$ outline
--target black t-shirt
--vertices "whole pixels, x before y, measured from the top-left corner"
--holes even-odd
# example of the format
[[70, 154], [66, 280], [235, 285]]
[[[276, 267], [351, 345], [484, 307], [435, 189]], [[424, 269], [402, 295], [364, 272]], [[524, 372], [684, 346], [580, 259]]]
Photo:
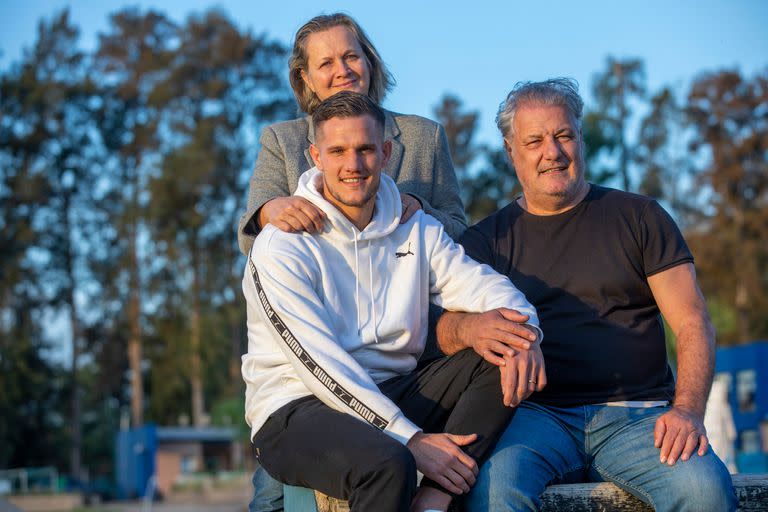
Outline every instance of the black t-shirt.
[[460, 240], [469, 255], [508, 276], [537, 309], [544, 336], [543, 347], [548, 383], [544, 391], [531, 396], [531, 401], [558, 406], [569, 406], [628, 400], [672, 400], [674, 391], [673, 375], [667, 362], [663, 326], [659, 310], [647, 282], [647, 277], [679, 264], [694, 261], [678, 228], [668, 214], [653, 199], [591, 184], [590, 190], [582, 202], [567, 212], [551, 216], [536, 216], [527, 212], [514, 202], [466, 231]]

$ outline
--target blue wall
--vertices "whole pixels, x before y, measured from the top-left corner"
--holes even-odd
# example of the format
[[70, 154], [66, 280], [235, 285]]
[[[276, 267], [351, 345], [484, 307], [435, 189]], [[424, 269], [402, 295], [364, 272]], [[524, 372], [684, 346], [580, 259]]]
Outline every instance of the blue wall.
[[[729, 396], [731, 406], [737, 431], [740, 433], [744, 430], [751, 429], [759, 429], [760, 422], [764, 420], [768, 414], [768, 341], [762, 340], [739, 346], [717, 348], [716, 354], [716, 373], [725, 372], [730, 373], [732, 378]], [[757, 387], [755, 395], [755, 410], [750, 412], [740, 412], [737, 397], [737, 372], [750, 369], [756, 370]]]
[[155, 465], [157, 445], [156, 427], [152, 424], [148, 424], [141, 428], [118, 432], [116, 439], [116, 462], [115, 467], [118, 498], [123, 499], [130, 499], [143, 497], [147, 489], [147, 483], [149, 479], [155, 472]]

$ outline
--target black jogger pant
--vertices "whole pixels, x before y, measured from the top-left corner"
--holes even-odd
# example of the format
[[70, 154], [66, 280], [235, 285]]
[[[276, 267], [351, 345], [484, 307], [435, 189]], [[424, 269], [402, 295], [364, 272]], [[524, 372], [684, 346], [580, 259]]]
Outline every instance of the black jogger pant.
[[[272, 414], [252, 440], [261, 466], [274, 478], [288, 484], [316, 489], [328, 495], [349, 500], [352, 511], [407, 511], [416, 488], [416, 467], [414, 459], [408, 448], [381, 431], [353, 416], [331, 409], [313, 395], [289, 403]], [[462, 449], [481, 465], [485, 461], [515, 411], [503, 405], [499, 370], [468, 349], [449, 357], [441, 358], [405, 376], [393, 378], [379, 384], [381, 391], [399, 406], [407, 418], [428, 433], [477, 434], [479, 439]], [[422, 485], [440, 486], [424, 478]]]

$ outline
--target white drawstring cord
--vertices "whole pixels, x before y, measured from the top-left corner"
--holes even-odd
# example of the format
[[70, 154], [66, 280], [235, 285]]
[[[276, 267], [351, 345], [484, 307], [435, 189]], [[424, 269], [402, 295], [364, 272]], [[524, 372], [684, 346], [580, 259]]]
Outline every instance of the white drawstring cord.
[[377, 335], [377, 317], [375, 303], [376, 302], [374, 294], [373, 281], [373, 271], [371, 251], [371, 244], [370, 239], [368, 243], [369, 263], [369, 285], [373, 318], [373, 327], [374, 337], [375, 343], [379, 343]]
[[356, 283], [355, 296], [356, 305], [357, 325], [357, 333], [359, 337], [361, 335], [360, 314], [359, 284], [359, 274], [358, 251], [358, 239], [357, 234], [355, 231], [354, 234], [355, 264], [355, 279]]

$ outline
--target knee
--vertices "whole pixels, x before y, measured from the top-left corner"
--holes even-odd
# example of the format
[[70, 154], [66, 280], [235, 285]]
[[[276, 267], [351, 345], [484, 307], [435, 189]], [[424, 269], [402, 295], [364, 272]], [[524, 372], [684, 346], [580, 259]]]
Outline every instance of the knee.
[[[672, 493], [678, 503], [672, 509], [676, 510], [707, 511], [727, 511], [736, 510], [737, 500], [730, 475], [724, 465], [715, 457], [710, 454], [702, 458], [695, 456], [685, 462], [678, 462], [685, 471], [681, 471], [677, 478], [673, 478], [671, 484], [676, 487]], [[684, 467], [693, 461], [697, 461], [688, 468]]]
[[384, 453], [378, 455], [369, 459], [369, 464], [365, 464], [361, 469], [363, 479], [375, 479], [381, 481], [386, 482], [388, 486], [409, 488], [407, 487], [415, 487], [417, 469], [415, 460], [409, 449], [405, 446], [398, 443]]
[[254, 473], [252, 480], [254, 491], [252, 499], [249, 505], [249, 512], [263, 512], [281, 510], [283, 509], [283, 484], [269, 476], [265, 470], [261, 467], [257, 467]]
[[467, 511], [508, 510], [534, 511], [540, 508], [540, 495], [545, 488], [545, 483], [535, 476], [531, 470], [532, 464], [522, 462], [528, 459], [529, 452], [522, 448], [511, 446], [505, 448], [503, 454], [496, 453], [482, 466], [476, 483], [466, 501]]
[[412, 481], [415, 484], [417, 469], [415, 459], [413, 455], [408, 448], [404, 446], [400, 446], [397, 450], [393, 451], [390, 456], [381, 461], [382, 472], [401, 483], [405, 484]]

